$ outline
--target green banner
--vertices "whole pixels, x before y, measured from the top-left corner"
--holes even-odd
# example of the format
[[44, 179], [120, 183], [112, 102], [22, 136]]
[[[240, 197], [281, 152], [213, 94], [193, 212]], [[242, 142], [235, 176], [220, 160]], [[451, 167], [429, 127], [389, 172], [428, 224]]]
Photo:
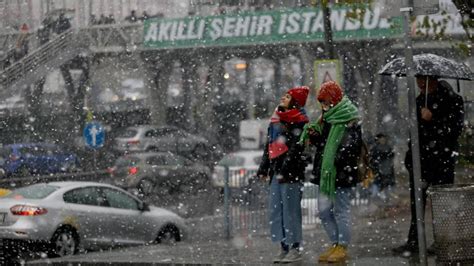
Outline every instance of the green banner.
[[[149, 19], [144, 22], [144, 46], [151, 48], [172, 48], [226, 46], [234, 46], [258, 44], [270, 44], [290, 42], [300, 42], [323, 41], [324, 36], [323, 15], [321, 9], [311, 8], [289, 9], [260, 12], [250, 12], [224, 16], [190, 17], [175, 19]], [[380, 17], [380, 9], [367, 10], [363, 18], [359, 20], [348, 18], [347, 14], [352, 10], [343, 8], [332, 9], [331, 18], [334, 40], [343, 40], [373, 39], [398, 37], [402, 35], [401, 18], [395, 18], [389, 22], [385, 19]]]

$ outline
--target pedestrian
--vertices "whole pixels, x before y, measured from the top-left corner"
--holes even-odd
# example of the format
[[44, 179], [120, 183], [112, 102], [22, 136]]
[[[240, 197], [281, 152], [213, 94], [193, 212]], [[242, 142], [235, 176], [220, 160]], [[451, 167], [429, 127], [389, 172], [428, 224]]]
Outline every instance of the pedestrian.
[[105, 24], [115, 24], [116, 22], [113, 14], [109, 14], [108, 18], [107, 19], [107, 23]]
[[107, 23], [107, 17], [103, 14], [100, 15], [100, 16], [97, 24], [100, 25], [108, 24]]
[[60, 34], [66, 31], [71, 28], [71, 24], [69, 20], [65, 15], [64, 13], [61, 13], [56, 21], [55, 32], [56, 34]]
[[89, 20], [89, 24], [92, 25], [97, 25], [98, 23], [96, 16], [93, 14], [91, 14]]
[[303, 127], [309, 120], [304, 109], [309, 91], [309, 87], [303, 86], [289, 89], [281, 98], [279, 104], [271, 118], [268, 130], [267, 140], [261, 162], [257, 174], [261, 179], [269, 180], [270, 186], [269, 206], [270, 210], [270, 229], [272, 241], [280, 243], [281, 249], [279, 253], [274, 259], [274, 263], [287, 263], [303, 260], [300, 248], [302, 240], [302, 220], [301, 205], [302, 193], [306, 163], [303, 159], [304, 146], [298, 143]]
[[131, 14], [124, 19], [131, 23], [137, 22], [138, 20], [138, 16], [137, 18], [136, 12], [135, 10], [131, 10]]
[[376, 135], [374, 144], [370, 151], [370, 162], [375, 174], [375, 178], [370, 187], [371, 193], [372, 198], [380, 198], [383, 202], [388, 202], [390, 194], [391, 188], [395, 185], [394, 162], [394, 156], [393, 147], [389, 144], [387, 135], [380, 133]]
[[359, 122], [359, 115], [357, 107], [344, 95], [340, 86], [335, 81], [329, 81], [322, 84], [317, 95], [317, 99], [320, 103], [322, 108], [322, 116], [315, 122], [305, 127], [311, 144], [316, 148], [313, 165], [313, 176], [312, 183], [319, 185], [320, 191], [318, 198], [318, 205], [319, 215], [323, 226], [331, 242], [331, 246], [319, 256], [319, 262], [344, 262], [348, 257], [347, 249], [351, 239], [351, 202], [352, 188], [358, 184], [358, 173], [357, 168], [362, 146], [361, 129]]
[[143, 11], [142, 15], [139, 19], [140, 21], [144, 21], [149, 18], [150, 18], [150, 17], [146, 11]]
[[28, 38], [29, 32], [29, 28], [27, 24], [23, 23], [20, 28], [20, 34], [15, 45], [15, 50], [14, 57], [15, 61], [17, 61], [24, 57], [28, 52], [29, 48], [29, 42]]
[[37, 35], [39, 40], [40, 45], [42, 45], [49, 42], [50, 38], [51, 31], [54, 26], [54, 21], [50, 18], [52, 17], [47, 16], [41, 23], [37, 31]]
[[[422, 183], [421, 188], [423, 217], [426, 204], [427, 190], [430, 185], [454, 184], [454, 169], [457, 157], [459, 146], [458, 139], [462, 131], [464, 123], [464, 105], [462, 97], [455, 93], [451, 86], [446, 81], [440, 80], [436, 77], [432, 76], [417, 76], [416, 78], [420, 93], [416, 99], [416, 103], [420, 152], [421, 174]], [[395, 254], [402, 255], [408, 255], [418, 252], [418, 236], [416, 220], [415, 195], [411, 145], [409, 145], [409, 149], [406, 154], [405, 159], [405, 165], [409, 173], [411, 208], [411, 222], [408, 235], [408, 239], [406, 243], [392, 250]], [[428, 252], [433, 254], [433, 247], [429, 247]]]

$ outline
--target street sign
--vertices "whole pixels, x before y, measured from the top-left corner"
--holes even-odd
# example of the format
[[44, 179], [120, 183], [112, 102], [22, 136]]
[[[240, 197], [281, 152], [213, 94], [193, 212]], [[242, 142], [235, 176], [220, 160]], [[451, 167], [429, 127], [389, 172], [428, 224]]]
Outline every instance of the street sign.
[[323, 83], [327, 81], [334, 81], [342, 85], [342, 74], [341, 61], [337, 59], [335, 60], [317, 60], [314, 62], [315, 84], [317, 88]]
[[412, 3], [414, 3], [413, 10], [413, 14], [411, 14], [415, 16], [422, 15], [426, 15], [435, 14], [439, 12], [439, 0], [416, 0]]
[[96, 149], [100, 148], [104, 145], [105, 137], [105, 130], [103, 126], [98, 122], [91, 122], [87, 123], [84, 129], [83, 134], [86, 145], [91, 148]]
[[378, 1], [374, 1], [372, 4], [374, 10], [380, 10], [380, 17], [385, 18], [397, 17], [402, 15], [400, 11], [400, 10], [404, 5], [404, 1], [384, 0], [380, 0]]
[[[373, 2], [373, 8], [376, 10], [380, 10], [380, 17], [385, 18], [397, 17], [402, 16], [400, 9], [408, 6], [408, 1], [404, 1], [396, 0], [398, 1], [390, 0], [379, 0]], [[412, 14], [413, 16], [434, 14], [439, 12], [439, 0], [413, 0], [413, 10]]]

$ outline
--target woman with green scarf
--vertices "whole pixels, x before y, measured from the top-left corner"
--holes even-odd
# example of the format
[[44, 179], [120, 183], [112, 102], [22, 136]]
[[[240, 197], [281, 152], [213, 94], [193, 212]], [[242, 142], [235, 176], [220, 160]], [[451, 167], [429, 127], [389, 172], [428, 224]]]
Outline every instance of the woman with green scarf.
[[344, 95], [340, 86], [331, 80], [322, 84], [317, 97], [322, 107], [322, 115], [318, 122], [307, 124], [299, 142], [305, 142], [309, 138], [310, 143], [316, 147], [316, 153], [314, 157], [313, 172], [315, 178], [311, 181], [320, 186], [318, 202], [319, 215], [324, 228], [330, 239], [332, 246], [318, 257], [320, 262], [343, 262], [348, 258], [347, 249], [351, 236], [351, 209], [350, 200], [353, 188], [357, 183], [357, 164], [361, 149], [362, 142], [361, 135], [361, 128], [358, 122], [359, 115], [357, 107]]

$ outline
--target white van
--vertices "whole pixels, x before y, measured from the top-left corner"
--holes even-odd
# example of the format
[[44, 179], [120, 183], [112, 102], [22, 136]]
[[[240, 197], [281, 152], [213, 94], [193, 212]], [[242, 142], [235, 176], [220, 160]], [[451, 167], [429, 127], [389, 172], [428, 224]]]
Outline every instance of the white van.
[[241, 149], [262, 149], [265, 144], [267, 133], [267, 129], [270, 119], [248, 120], [242, 120], [240, 123], [239, 138], [240, 136], [240, 145]]

